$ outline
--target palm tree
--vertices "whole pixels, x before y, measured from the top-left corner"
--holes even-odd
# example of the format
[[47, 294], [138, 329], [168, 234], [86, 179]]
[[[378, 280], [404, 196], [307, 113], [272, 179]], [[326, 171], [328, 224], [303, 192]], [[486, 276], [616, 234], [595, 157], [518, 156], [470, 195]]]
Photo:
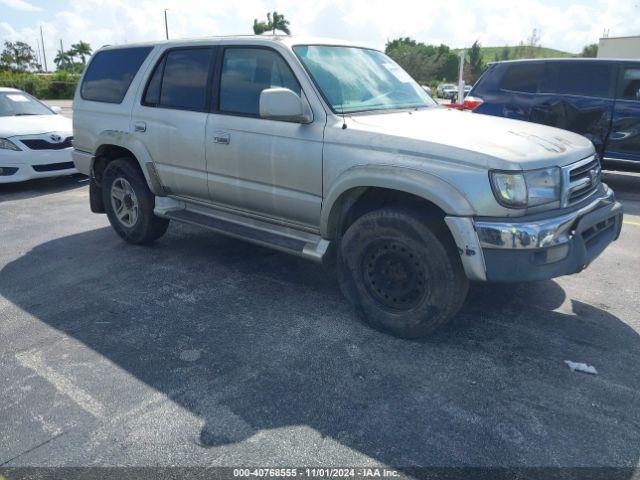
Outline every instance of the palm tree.
[[54, 59], [54, 63], [57, 65], [58, 69], [62, 70], [68, 68], [71, 62], [71, 58], [68, 53], [62, 50], [58, 50], [57, 55]]
[[270, 15], [271, 14], [267, 14], [268, 20], [274, 35], [276, 34], [276, 30], [279, 30], [283, 32], [288, 35], [291, 33], [289, 27], [290, 22], [285, 19], [284, 15], [280, 15], [275, 10], [273, 13], [273, 20]]
[[77, 43], [72, 45], [71, 47], [74, 54], [73, 56], [79, 56], [81, 59], [83, 65], [86, 64], [86, 57], [91, 55], [92, 51], [90, 45], [86, 42], [81, 40]]
[[291, 33], [289, 28], [290, 22], [285, 19], [284, 15], [279, 14], [275, 11], [272, 13], [267, 13], [268, 22], [260, 22], [256, 19], [254, 19], [253, 30], [256, 35], [258, 35], [271, 30], [274, 36], [277, 30], [281, 31], [288, 35]]

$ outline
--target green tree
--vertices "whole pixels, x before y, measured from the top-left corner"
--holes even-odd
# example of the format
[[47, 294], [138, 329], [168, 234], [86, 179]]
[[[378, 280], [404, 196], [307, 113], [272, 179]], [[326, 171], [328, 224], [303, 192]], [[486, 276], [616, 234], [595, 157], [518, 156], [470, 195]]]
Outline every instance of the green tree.
[[35, 70], [41, 68], [36, 60], [35, 53], [29, 44], [19, 41], [13, 42], [5, 41], [4, 45], [4, 49], [0, 55], [0, 70], [6, 70], [18, 72], [25, 72], [29, 70]]
[[72, 66], [72, 58], [69, 53], [69, 51], [58, 50], [55, 59], [54, 57], [54, 62], [59, 70], [70, 70]]
[[594, 58], [597, 57], [598, 51], [598, 44], [591, 44], [585, 46], [582, 51], [581, 56], [584, 57]]
[[292, 34], [291, 33], [289, 27], [290, 23], [283, 14], [278, 14], [276, 10], [272, 13], [267, 13], [267, 22], [260, 22], [256, 19], [254, 19], [253, 30], [256, 35], [258, 35], [271, 30], [273, 35], [276, 35], [276, 31], [281, 31], [288, 35]]
[[500, 60], [505, 61], [503, 60], [508, 60], [510, 57], [510, 49], [508, 46], [504, 46], [501, 51], [500, 56]]
[[477, 39], [473, 44], [469, 51], [469, 60], [471, 75], [474, 81], [483, 73], [486, 68], [482, 53], [481, 45]]
[[385, 48], [385, 52], [415, 79], [422, 84], [427, 84], [444, 79], [457, 79], [458, 57], [456, 53], [451, 51], [448, 46], [444, 45], [437, 46], [425, 44], [414, 40], [408, 37], [402, 37], [388, 41]]
[[74, 54], [73, 57], [77, 56], [80, 57], [82, 64], [85, 65], [86, 63], [86, 57], [90, 56], [92, 52], [90, 45], [86, 42], [81, 40], [77, 43], [72, 45], [71, 48]]

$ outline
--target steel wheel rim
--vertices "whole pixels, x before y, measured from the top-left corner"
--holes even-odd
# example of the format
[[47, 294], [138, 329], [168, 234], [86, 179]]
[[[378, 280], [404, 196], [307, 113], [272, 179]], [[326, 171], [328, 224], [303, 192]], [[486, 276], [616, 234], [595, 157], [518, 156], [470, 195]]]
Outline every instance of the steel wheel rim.
[[396, 311], [404, 311], [412, 309], [419, 305], [428, 293], [427, 269], [419, 255], [411, 248], [402, 242], [395, 240], [379, 240], [366, 249], [362, 264], [363, 282], [370, 296], [385, 308]]
[[111, 186], [110, 194], [112, 207], [115, 214], [121, 224], [129, 228], [133, 227], [137, 222], [139, 214], [139, 206], [136, 194], [128, 180], [120, 177], [115, 179]]

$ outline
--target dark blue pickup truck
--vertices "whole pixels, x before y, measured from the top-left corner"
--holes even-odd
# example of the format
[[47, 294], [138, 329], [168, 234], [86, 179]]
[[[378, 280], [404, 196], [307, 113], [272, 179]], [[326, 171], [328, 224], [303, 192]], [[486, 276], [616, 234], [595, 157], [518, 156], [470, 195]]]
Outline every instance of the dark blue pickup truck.
[[473, 109], [474, 113], [480, 113], [534, 122], [557, 127], [584, 135], [592, 141], [603, 161], [603, 165], [615, 168], [621, 166], [640, 166], [640, 61], [605, 59], [573, 59], [518, 60], [493, 63], [475, 84], [465, 102], [465, 107]]

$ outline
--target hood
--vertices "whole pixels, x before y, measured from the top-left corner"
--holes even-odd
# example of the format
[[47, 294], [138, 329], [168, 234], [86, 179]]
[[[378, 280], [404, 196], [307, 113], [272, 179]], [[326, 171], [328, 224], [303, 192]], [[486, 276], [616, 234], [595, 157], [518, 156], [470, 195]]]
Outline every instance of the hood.
[[1, 116], [0, 118], [0, 138], [6, 138], [16, 136], [33, 135], [51, 132], [67, 132], [70, 136], [72, 133], [72, 124], [71, 120], [60, 115], [50, 115]]
[[434, 107], [416, 111], [352, 116], [350, 127], [368, 134], [367, 143], [372, 146], [399, 151], [408, 154], [438, 158], [497, 169], [531, 169], [552, 166], [563, 166], [585, 158], [594, 153], [594, 148], [591, 142], [583, 136], [567, 131], [538, 124], [440, 107]]

